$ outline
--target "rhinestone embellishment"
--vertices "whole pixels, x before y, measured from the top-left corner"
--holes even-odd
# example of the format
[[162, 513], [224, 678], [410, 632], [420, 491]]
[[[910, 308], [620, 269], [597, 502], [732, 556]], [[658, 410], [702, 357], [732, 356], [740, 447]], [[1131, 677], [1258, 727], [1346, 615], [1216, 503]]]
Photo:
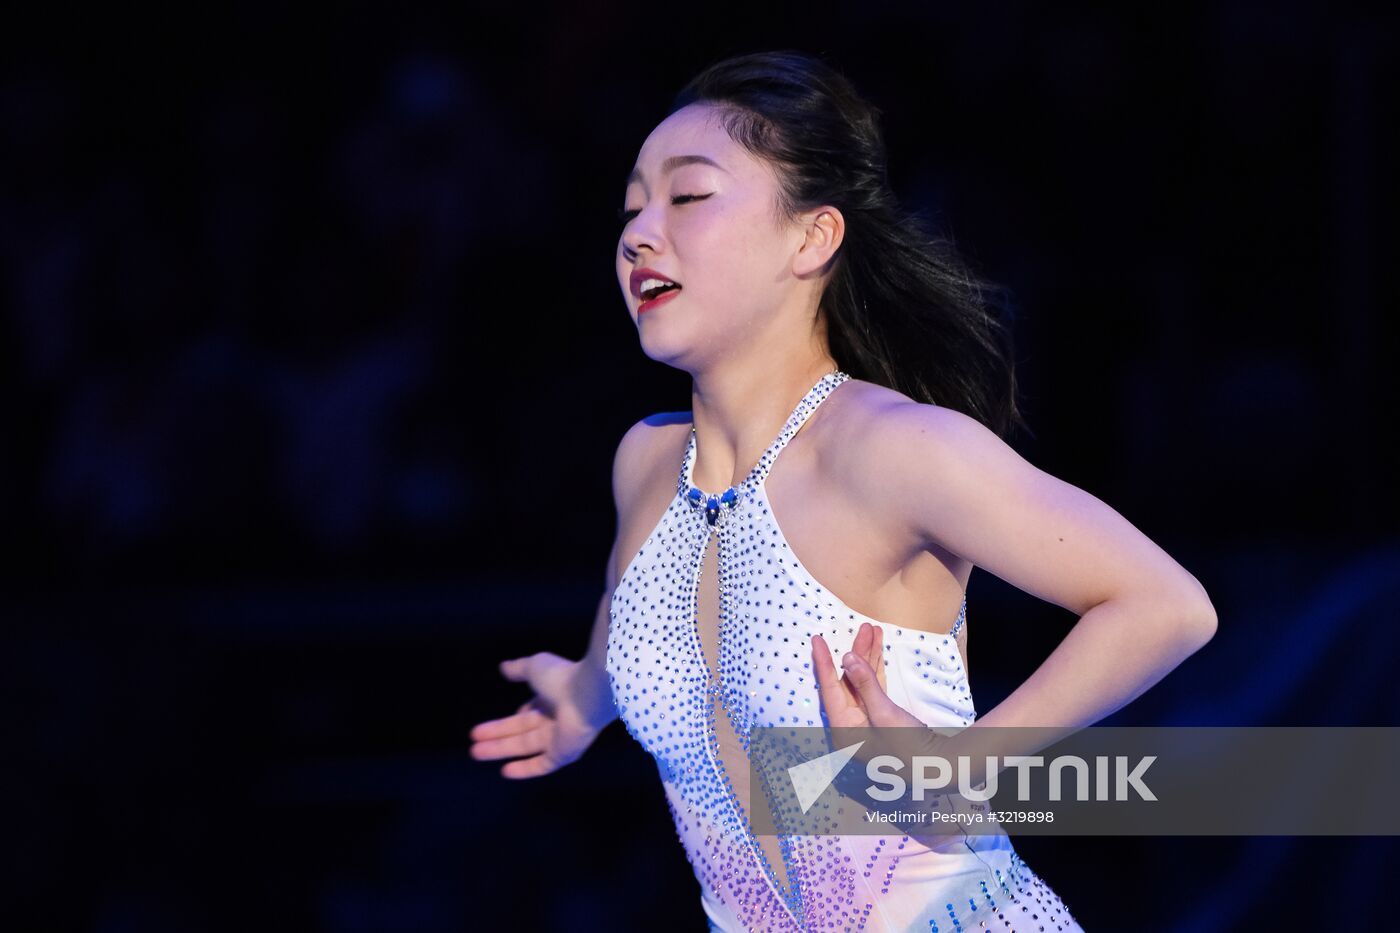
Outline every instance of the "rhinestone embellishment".
[[694, 508], [703, 508], [706, 519], [709, 525], [715, 525], [721, 510], [732, 511], [738, 500], [738, 490], [732, 486], [719, 496], [711, 494], [707, 495], [698, 488], [691, 486], [686, 496], [687, 502]]
[[721, 493], [707, 493], [691, 483], [697, 444], [695, 430], [692, 424], [689, 444], [677, 484], [678, 493], [691, 509], [702, 512], [709, 526], [715, 526], [724, 515], [734, 512], [743, 501], [753, 497], [753, 488], [764, 476], [779, 452], [831, 390], [849, 378], [849, 374], [836, 369], [822, 377], [807, 393], [790, 415], [778, 437], [740, 485], [729, 487]]
[[767, 764], [749, 756], [753, 728], [823, 725], [824, 717], [811, 660], [811, 637], [823, 633], [837, 659], [852, 645], [862, 621], [882, 627], [890, 696], [925, 722], [947, 726], [970, 725], [977, 718], [956, 637], [967, 621], [965, 597], [947, 634], [898, 627], [859, 613], [814, 578], [793, 551], [768, 499], [765, 478], [782, 450], [832, 390], [850, 376], [837, 370], [822, 377], [808, 392], [745, 480], [713, 495], [692, 485], [696, 443], [693, 427], [671, 501], [620, 576], [610, 598], [606, 667], [615, 708], [628, 733], [656, 763], [677, 836], [695, 874], [712, 929], [769, 931], [773, 933], [890, 933], [1013, 930], [1083, 933], [1063, 903], [1019, 858], [1006, 835], [971, 836], [959, 853], [930, 848], [906, 835], [779, 834], [774, 842], [756, 834], [752, 807], [782, 805], [782, 800], [760, 796]]

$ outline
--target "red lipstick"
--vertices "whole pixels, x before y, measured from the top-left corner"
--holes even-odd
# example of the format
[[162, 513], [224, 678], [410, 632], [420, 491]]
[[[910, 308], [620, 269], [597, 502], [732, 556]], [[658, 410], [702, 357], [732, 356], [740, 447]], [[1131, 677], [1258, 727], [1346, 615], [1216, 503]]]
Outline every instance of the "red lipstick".
[[650, 299], [641, 301], [638, 308], [638, 313], [655, 308], [666, 302], [675, 294], [681, 290], [680, 284], [669, 277], [650, 267], [643, 267], [632, 272], [629, 278], [630, 289], [635, 298], [642, 299], [642, 286], [647, 280], [654, 279], [675, 286]]
[[666, 303], [679, 293], [680, 289], [676, 289], [668, 290], [657, 297], [643, 302], [638, 306], [638, 314], [651, 310]]

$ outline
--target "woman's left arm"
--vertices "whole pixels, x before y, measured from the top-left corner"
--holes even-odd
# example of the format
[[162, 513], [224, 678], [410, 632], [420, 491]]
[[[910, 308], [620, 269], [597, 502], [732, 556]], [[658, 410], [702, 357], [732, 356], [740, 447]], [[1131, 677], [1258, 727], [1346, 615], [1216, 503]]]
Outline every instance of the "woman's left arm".
[[901, 402], [864, 421], [861, 442], [852, 447], [866, 468], [842, 471], [866, 478], [859, 494], [890, 521], [900, 523], [913, 538], [955, 553], [1024, 591], [1074, 612], [1080, 619], [1038, 669], [1004, 701], [976, 720], [980, 726], [1038, 726], [1071, 732], [1102, 719], [1136, 698], [1211, 639], [1217, 627], [1216, 611], [1198, 580], [1116, 511], [1092, 495], [1034, 467], [979, 421], [945, 407]]

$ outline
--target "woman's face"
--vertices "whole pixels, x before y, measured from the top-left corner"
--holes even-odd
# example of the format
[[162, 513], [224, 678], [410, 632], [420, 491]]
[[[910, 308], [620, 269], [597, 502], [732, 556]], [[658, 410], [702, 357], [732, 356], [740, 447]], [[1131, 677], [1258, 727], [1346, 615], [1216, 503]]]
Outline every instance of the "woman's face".
[[[741, 342], [758, 336], [803, 302], [812, 284], [796, 277], [793, 259], [806, 238], [797, 224], [778, 225], [774, 213], [779, 184], [771, 169], [734, 142], [717, 122], [713, 105], [692, 104], [667, 117], [645, 140], [625, 189], [623, 226], [616, 257], [618, 277], [630, 314], [638, 327], [643, 350], [652, 358], [693, 371]], [[649, 268], [682, 287], [653, 306], [638, 294], [633, 274]]]

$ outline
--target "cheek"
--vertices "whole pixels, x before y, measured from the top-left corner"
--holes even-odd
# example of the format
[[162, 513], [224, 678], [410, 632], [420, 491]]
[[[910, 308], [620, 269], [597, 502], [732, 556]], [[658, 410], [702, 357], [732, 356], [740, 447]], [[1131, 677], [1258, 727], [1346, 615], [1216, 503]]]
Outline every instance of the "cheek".
[[687, 261], [683, 265], [702, 286], [707, 294], [721, 297], [734, 307], [739, 308], [756, 301], [763, 303], [763, 296], [769, 295], [778, 283], [778, 260], [774, 253], [774, 242], [754, 229], [750, 220], [738, 220], [723, 224], [717, 224], [696, 241], [694, 261]]
[[757, 220], [744, 211], [732, 209], [717, 209], [703, 214], [697, 213], [676, 229], [677, 248], [678, 256], [683, 250], [687, 255], [681, 255], [686, 267], [703, 264], [709, 274], [717, 268], [723, 273], [718, 279], [727, 281], [743, 276], [762, 254], [766, 245], [756, 225]]

